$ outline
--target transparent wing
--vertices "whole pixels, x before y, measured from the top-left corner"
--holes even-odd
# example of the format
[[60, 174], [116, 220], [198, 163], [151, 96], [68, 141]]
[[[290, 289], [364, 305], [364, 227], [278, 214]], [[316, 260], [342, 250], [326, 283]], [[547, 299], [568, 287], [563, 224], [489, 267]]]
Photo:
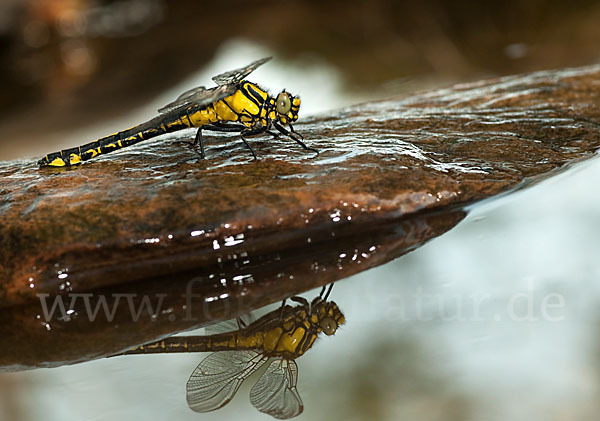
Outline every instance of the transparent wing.
[[203, 85], [189, 90], [180, 95], [176, 100], [166, 105], [158, 110], [159, 113], [164, 114], [175, 112], [178, 113], [183, 110], [190, 109], [193, 111], [197, 108], [201, 108], [206, 105], [217, 101], [233, 94], [237, 88], [232, 85], [225, 85], [207, 89]]
[[180, 102], [189, 101], [191, 97], [203, 95], [209, 90], [205, 87], [203, 86], [199, 86], [188, 90], [184, 92], [177, 98], [175, 102], [179, 101]]
[[265, 363], [269, 359], [256, 351], [224, 351], [211, 353], [195, 368], [186, 385], [186, 396], [189, 407], [196, 412], [207, 412], [223, 407], [231, 400], [244, 380]]
[[268, 57], [255, 61], [245, 67], [223, 73], [213, 77], [212, 80], [219, 85], [236, 84], [242, 80], [251, 73], [257, 68], [261, 65], [272, 59], [272, 57]]
[[209, 326], [205, 327], [205, 335], [213, 335], [228, 332], [237, 331], [241, 328], [249, 326], [255, 319], [250, 312], [239, 317], [241, 323], [242, 324], [238, 323], [238, 319], [233, 319], [214, 324]]
[[184, 92], [174, 101], [159, 109], [158, 112], [162, 114], [174, 113], [178, 114], [184, 110], [194, 111], [195, 109], [199, 109], [206, 105], [217, 101], [235, 93], [237, 89], [237, 84], [258, 67], [271, 59], [273, 57], [268, 57], [253, 62], [245, 67], [223, 73], [212, 78], [219, 86], [207, 89], [203, 86], [196, 87]]
[[279, 419], [286, 419], [294, 417], [303, 412], [303, 404], [296, 387], [297, 383], [298, 368], [294, 360], [277, 359], [271, 362], [267, 370], [253, 387], [250, 393], [250, 401], [258, 410]]

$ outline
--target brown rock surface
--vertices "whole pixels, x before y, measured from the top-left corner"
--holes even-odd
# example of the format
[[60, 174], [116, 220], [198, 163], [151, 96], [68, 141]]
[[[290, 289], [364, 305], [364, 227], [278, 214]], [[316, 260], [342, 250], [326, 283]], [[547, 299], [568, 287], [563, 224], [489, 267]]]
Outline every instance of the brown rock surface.
[[[35, 160], [0, 163], [0, 308], [0, 335], [16, 345], [0, 357], [0, 365], [9, 369], [79, 361], [104, 355], [184, 329], [205, 324], [212, 318], [227, 318], [391, 260], [451, 228], [465, 216], [461, 208], [476, 201], [538, 181], [575, 162], [593, 156], [600, 143], [600, 66], [497, 79], [352, 107], [332, 115], [301, 120], [295, 129], [305, 135], [307, 143], [322, 151], [317, 158], [284, 139], [257, 138], [251, 141], [260, 159], [256, 162], [235, 136], [207, 136], [207, 160], [196, 162], [193, 153], [172, 141], [193, 136], [192, 132], [181, 132], [144, 143], [67, 170], [37, 169]], [[120, 306], [113, 321], [90, 323], [80, 302], [74, 305], [73, 317], [42, 321], [39, 294], [49, 294], [49, 299], [91, 292], [97, 295], [137, 294], [136, 301], [144, 295], [165, 294], [162, 314], [134, 322]], [[185, 292], [193, 279], [193, 301], [205, 310], [193, 320], [185, 320]]]

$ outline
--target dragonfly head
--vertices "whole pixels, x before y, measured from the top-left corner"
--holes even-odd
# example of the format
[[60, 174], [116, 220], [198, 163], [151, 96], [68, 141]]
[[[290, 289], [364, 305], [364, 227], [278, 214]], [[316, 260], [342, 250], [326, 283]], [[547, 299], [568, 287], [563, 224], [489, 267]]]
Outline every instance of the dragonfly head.
[[285, 125], [294, 122], [298, 119], [298, 114], [301, 102], [299, 97], [295, 97], [290, 93], [284, 90], [279, 93], [275, 100], [274, 104], [275, 108], [275, 120]]
[[334, 334], [339, 326], [344, 323], [345, 319], [343, 314], [335, 302], [331, 301], [328, 302], [324, 301], [318, 301], [312, 305], [311, 312], [312, 320], [316, 322], [318, 332], [322, 332], [329, 336]]

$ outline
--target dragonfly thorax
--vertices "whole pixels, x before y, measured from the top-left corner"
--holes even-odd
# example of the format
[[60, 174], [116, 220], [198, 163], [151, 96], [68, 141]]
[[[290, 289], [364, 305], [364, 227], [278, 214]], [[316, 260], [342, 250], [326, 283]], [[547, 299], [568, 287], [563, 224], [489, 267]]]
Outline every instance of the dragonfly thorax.
[[344, 321], [344, 316], [334, 302], [328, 302], [318, 301], [311, 304], [310, 309], [305, 306], [294, 307], [286, 306], [283, 319], [281, 325], [264, 332], [263, 343], [263, 354], [269, 356], [279, 356], [286, 359], [294, 359], [304, 354], [314, 343], [318, 335], [322, 332], [329, 336], [334, 334], [337, 329]]

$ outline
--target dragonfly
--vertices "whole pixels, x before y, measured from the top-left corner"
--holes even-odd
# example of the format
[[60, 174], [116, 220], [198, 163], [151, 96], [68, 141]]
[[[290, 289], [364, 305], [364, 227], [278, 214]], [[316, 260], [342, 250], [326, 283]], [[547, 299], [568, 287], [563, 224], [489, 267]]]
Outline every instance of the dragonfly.
[[[204, 159], [205, 155], [202, 131], [207, 130], [221, 132], [238, 132], [245, 145], [256, 160], [256, 153], [248, 142], [247, 137], [267, 133], [277, 138], [281, 134], [292, 139], [305, 149], [318, 153], [317, 149], [307, 146], [303, 141], [303, 136], [295, 131], [291, 124], [297, 120], [301, 102], [299, 97], [284, 90], [274, 97], [258, 85], [245, 79], [254, 70], [273, 58], [268, 57], [255, 61], [244, 67], [217, 75], [211, 79], [218, 85], [211, 88], [200, 86], [189, 90], [180, 95], [176, 100], [159, 109], [159, 115], [149, 121], [83, 145], [48, 154], [38, 161], [39, 167], [66, 167], [78, 165], [97, 156], [115, 151], [161, 135], [189, 128], [198, 128], [193, 142], [186, 142]], [[274, 126], [278, 133], [271, 131]]]
[[[286, 305], [284, 300], [282, 306], [249, 323], [240, 318], [217, 325], [217, 332], [206, 336], [173, 336], [160, 341], [134, 348], [120, 355], [184, 352], [211, 352], [193, 371], [186, 385], [186, 396], [189, 407], [196, 412], [209, 412], [225, 406], [233, 397], [241, 385], [250, 375], [266, 365], [266, 370], [250, 391], [250, 402], [258, 410], [279, 419], [290, 419], [302, 413], [304, 407], [297, 389], [298, 367], [295, 361], [313, 346], [320, 333], [332, 336], [346, 319], [335, 302], [327, 301], [332, 285], [325, 292], [325, 288], [310, 304], [304, 297], [290, 297], [297, 305]], [[237, 321], [237, 330], [221, 332], [235, 327]]]

